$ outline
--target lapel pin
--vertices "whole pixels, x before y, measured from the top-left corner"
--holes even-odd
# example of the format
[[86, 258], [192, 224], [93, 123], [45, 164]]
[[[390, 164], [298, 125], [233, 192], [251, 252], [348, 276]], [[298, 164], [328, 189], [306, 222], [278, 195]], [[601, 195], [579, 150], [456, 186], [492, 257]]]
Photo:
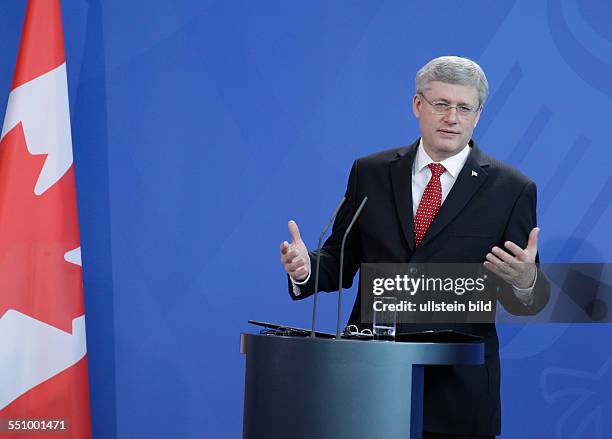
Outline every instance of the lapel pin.
[[472, 170], [471, 172], [471, 176], [473, 177], [477, 177], [478, 175], [478, 173], [476, 171]]

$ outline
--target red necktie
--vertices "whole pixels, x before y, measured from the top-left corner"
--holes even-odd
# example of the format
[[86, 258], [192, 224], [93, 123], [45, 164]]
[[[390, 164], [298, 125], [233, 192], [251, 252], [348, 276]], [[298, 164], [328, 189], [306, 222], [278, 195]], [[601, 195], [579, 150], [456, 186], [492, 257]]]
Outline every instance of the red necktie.
[[446, 170], [442, 164], [436, 163], [431, 163], [427, 166], [431, 169], [431, 177], [424, 191], [417, 210], [414, 222], [415, 243], [417, 247], [420, 246], [423, 239], [427, 231], [434, 219], [441, 205], [442, 195], [442, 190], [440, 177]]

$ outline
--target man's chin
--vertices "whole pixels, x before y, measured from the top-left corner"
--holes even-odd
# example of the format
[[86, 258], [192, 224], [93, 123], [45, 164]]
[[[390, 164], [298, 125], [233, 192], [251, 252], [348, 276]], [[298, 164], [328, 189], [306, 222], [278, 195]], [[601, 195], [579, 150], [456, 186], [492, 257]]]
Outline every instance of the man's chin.
[[455, 141], [439, 141], [435, 143], [432, 149], [435, 154], [439, 156], [443, 156], [445, 158], [450, 157], [460, 152], [465, 146], [468, 142], [459, 142]]

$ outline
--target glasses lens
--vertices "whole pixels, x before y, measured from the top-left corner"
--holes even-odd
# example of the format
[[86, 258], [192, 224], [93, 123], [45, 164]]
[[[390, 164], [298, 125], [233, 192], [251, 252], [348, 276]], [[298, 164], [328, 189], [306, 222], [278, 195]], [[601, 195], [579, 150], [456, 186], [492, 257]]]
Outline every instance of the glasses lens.
[[448, 104], [441, 102], [436, 102], [431, 105], [436, 113], [446, 113], [450, 107]]

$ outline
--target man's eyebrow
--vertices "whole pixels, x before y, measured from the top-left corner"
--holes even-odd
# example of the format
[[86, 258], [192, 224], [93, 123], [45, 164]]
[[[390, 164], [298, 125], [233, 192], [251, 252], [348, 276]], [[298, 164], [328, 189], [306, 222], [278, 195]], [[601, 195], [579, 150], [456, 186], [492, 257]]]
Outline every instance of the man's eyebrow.
[[[455, 105], [462, 106], [475, 107], [472, 103], [464, 102], [459, 102]], [[440, 102], [449, 103], [450, 105], [450, 100], [448, 100], [445, 98], [437, 98], [439, 99], [435, 99], [431, 102]]]

